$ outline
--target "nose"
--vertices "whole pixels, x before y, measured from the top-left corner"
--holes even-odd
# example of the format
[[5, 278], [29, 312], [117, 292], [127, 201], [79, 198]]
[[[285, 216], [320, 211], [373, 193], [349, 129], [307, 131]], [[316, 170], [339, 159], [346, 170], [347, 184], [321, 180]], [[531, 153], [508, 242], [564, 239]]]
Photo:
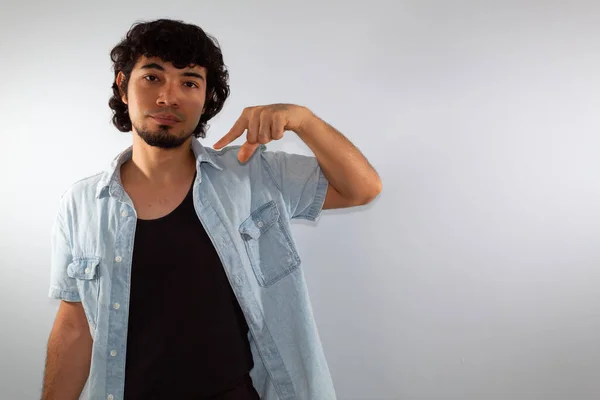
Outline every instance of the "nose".
[[162, 86], [156, 101], [157, 105], [165, 107], [178, 107], [180, 102], [179, 95], [176, 85], [170, 83], [166, 83]]

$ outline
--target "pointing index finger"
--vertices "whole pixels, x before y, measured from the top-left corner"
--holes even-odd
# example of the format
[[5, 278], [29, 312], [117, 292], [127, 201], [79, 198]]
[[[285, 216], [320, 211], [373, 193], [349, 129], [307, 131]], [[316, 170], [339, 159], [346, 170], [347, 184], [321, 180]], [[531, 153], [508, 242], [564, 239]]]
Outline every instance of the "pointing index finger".
[[228, 133], [213, 145], [213, 148], [219, 149], [229, 144], [241, 136], [247, 128], [247, 120], [244, 116], [240, 116]]

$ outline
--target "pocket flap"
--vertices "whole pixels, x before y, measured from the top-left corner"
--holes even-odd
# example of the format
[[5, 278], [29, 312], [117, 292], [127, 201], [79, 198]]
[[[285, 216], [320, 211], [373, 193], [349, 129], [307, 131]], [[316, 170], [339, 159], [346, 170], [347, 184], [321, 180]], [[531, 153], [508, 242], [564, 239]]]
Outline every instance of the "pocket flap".
[[93, 257], [87, 257], [74, 260], [68, 265], [67, 270], [67, 275], [72, 278], [90, 280], [97, 278], [97, 273], [99, 262], [99, 258]]
[[275, 201], [270, 201], [253, 212], [249, 218], [242, 223], [239, 229], [240, 233], [256, 240], [274, 224], [276, 223], [279, 218], [280, 214]]

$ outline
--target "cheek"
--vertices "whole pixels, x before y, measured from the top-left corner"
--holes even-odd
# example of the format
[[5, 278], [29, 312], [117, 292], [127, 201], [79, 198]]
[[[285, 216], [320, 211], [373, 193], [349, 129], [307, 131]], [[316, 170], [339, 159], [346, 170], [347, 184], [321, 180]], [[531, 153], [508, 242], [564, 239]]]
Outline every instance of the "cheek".
[[202, 102], [197, 102], [192, 108], [192, 112], [188, 115], [190, 115], [190, 119], [193, 119], [196, 125], [198, 124], [202, 116], [203, 112], [204, 103]]
[[137, 118], [142, 115], [144, 107], [143, 104], [143, 97], [139, 96], [139, 93], [135, 90], [130, 90], [128, 94], [128, 106], [130, 117], [133, 119]]

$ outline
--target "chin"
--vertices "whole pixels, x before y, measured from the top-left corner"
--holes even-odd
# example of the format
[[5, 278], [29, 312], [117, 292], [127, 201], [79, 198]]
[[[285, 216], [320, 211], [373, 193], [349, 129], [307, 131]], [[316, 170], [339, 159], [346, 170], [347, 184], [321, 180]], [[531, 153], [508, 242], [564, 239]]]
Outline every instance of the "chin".
[[147, 145], [163, 149], [172, 149], [181, 147], [192, 135], [192, 133], [188, 133], [182, 132], [178, 135], [173, 133], [172, 126], [159, 125], [159, 129], [153, 130], [148, 129], [148, 127], [144, 126], [145, 129], [140, 129], [136, 128], [135, 130], [137, 134]]

